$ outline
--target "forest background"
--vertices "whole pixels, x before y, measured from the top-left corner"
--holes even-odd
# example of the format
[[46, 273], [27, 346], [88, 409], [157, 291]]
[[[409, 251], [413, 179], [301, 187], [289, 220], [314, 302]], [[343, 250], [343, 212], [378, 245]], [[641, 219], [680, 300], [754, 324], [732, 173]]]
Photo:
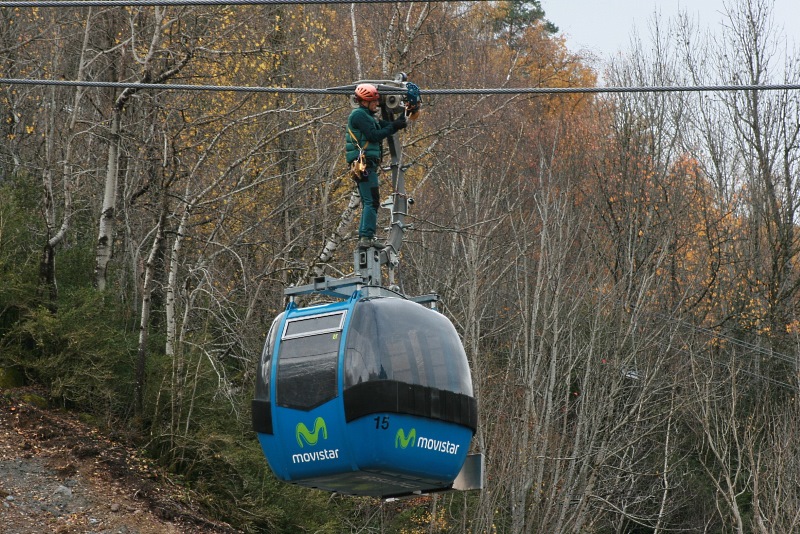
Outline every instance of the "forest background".
[[[356, 223], [346, 226], [338, 252], [323, 264], [318, 256], [355, 199], [342, 156], [348, 99], [330, 95], [2, 85], [3, 140], [0, 152], [0, 366], [46, 388], [51, 402], [89, 415], [98, 427], [120, 429], [202, 498], [208, 513], [247, 532], [792, 532], [800, 529], [800, 411], [797, 398], [800, 338], [800, 243], [796, 221], [800, 204], [800, 94], [797, 90], [545, 95], [445, 95], [426, 97], [423, 116], [401, 134], [409, 167], [405, 178], [415, 202], [401, 262], [401, 285], [408, 295], [438, 291], [468, 353], [481, 415], [473, 449], [486, 455], [486, 489], [392, 502], [329, 495], [279, 483], [270, 473], [249, 423], [255, 371], [267, 328], [285, 305], [283, 289], [320, 269], [333, 276], [350, 273]], [[0, 51], [4, 78], [322, 88], [405, 73], [422, 88], [592, 87], [597, 76], [582, 58], [569, 52], [537, 1], [310, 5], [0, 8]], [[608, 86], [800, 83], [800, 54], [774, 24], [769, 0], [730, 1], [724, 33], [711, 37], [688, 18], [655, 21], [649, 42], [613, 60], [604, 76]]]

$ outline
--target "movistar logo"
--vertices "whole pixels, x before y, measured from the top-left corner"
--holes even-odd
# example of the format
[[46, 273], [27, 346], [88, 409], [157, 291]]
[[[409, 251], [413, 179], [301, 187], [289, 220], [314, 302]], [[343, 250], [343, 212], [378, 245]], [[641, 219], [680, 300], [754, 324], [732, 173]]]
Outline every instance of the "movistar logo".
[[413, 427], [407, 436], [402, 428], [399, 428], [396, 434], [395, 441], [395, 448], [399, 448], [406, 449], [409, 445], [414, 446], [414, 441], [416, 437], [416, 431]]
[[299, 446], [303, 449], [303, 441], [310, 446], [314, 446], [318, 443], [320, 431], [322, 432], [322, 438], [327, 440], [327, 430], [325, 420], [321, 417], [317, 417], [314, 423], [313, 432], [309, 431], [305, 424], [301, 422], [298, 423], [296, 427], [296, 438]]
[[409, 447], [415, 447], [418, 449], [422, 449], [454, 455], [458, 453], [460, 444], [448, 441], [422, 436], [417, 437], [416, 429], [412, 428], [408, 434], [408, 436], [402, 428], [397, 431], [395, 438], [395, 448], [400, 448], [405, 449]]

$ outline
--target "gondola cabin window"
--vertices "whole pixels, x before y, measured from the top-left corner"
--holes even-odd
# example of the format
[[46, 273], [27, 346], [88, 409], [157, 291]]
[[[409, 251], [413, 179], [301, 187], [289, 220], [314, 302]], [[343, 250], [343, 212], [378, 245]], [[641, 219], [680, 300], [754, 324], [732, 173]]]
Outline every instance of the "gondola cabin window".
[[272, 322], [261, 357], [260, 373], [261, 375], [260, 380], [257, 381], [256, 398], [267, 400], [270, 398], [270, 385], [271, 363], [277, 340], [280, 325], [281, 325], [285, 316], [285, 312], [281, 312]]
[[280, 345], [277, 374], [277, 402], [278, 406], [304, 410], [310, 410], [337, 396], [337, 363], [346, 311], [296, 318], [286, 321]]
[[435, 388], [472, 396], [472, 386], [466, 357], [456, 331], [445, 317], [435, 311], [402, 299], [386, 298], [361, 301], [355, 306], [345, 348], [345, 388], [372, 381], [389, 380]]

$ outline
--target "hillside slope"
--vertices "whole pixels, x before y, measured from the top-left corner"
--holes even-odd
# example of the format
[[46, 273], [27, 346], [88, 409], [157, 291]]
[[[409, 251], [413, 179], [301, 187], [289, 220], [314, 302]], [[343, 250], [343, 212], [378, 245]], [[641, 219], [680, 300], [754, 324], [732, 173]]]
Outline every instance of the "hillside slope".
[[77, 533], [140, 534], [231, 533], [238, 532], [226, 525], [205, 518], [191, 500], [191, 493], [168, 480], [157, 470], [148, 466], [131, 447], [108, 439], [67, 412], [43, 408], [24, 400], [36, 398], [27, 389], [13, 389], [0, 392], [0, 525], [6, 534]]

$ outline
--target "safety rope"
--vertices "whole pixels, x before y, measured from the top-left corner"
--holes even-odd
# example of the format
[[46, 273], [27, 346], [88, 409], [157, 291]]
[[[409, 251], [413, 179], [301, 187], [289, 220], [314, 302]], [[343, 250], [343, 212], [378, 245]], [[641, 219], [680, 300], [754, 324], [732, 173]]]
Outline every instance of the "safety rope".
[[[800, 84], [764, 84], [756, 85], [741, 84], [735, 85], [654, 86], [612, 87], [559, 87], [485, 88], [419, 89], [420, 95], [504, 95], [527, 94], [571, 94], [594, 93], [653, 93], [686, 92], [771, 91], [800, 90]], [[129, 88], [141, 90], [204, 91], [291, 94], [348, 95], [352, 93], [353, 88], [305, 88], [180, 84], [155, 84], [149, 83], [64, 80], [0, 78], [0, 84], [19, 85], [116, 88]], [[405, 90], [400, 88], [394, 89], [382, 88], [383, 94], [405, 94]]]

